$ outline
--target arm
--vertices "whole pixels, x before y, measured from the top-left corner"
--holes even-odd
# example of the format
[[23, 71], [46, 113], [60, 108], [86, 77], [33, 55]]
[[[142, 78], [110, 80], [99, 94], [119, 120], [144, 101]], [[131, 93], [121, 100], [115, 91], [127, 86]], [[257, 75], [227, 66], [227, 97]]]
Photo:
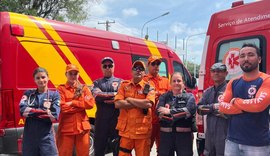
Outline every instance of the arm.
[[186, 101], [187, 102], [186, 107], [180, 108], [176, 108], [178, 107], [171, 109], [171, 111], [170, 112], [175, 119], [186, 118], [188, 118], [194, 114], [195, 114], [196, 110], [195, 98], [193, 94], [189, 94], [189, 95]]
[[26, 91], [22, 97], [19, 105], [20, 109], [20, 112], [21, 116], [26, 117], [38, 117], [40, 115], [48, 113], [44, 110], [39, 108], [32, 108], [27, 105], [28, 103], [30, 91]]
[[261, 86], [256, 94], [255, 98], [251, 99], [247, 99], [235, 98], [232, 102], [236, 107], [244, 111], [249, 112], [261, 112], [265, 110], [270, 104], [270, 87], [269, 89], [270, 83], [270, 77], [266, 79], [265, 79]]
[[102, 102], [109, 104], [113, 104], [113, 101], [112, 101], [115, 95], [115, 92], [103, 92], [100, 88], [98, 82], [98, 80], [94, 81], [94, 86], [92, 90], [92, 93], [97, 103], [104, 103]]
[[58, 89], [60, 96], [60, 104], [61, 112], [64, 113], [71, 113], [71, 114], [83, 111], [86, 109], [73, 107], [71, 105], [72, 101], [66, 101], [64, 89], [63, 87], [59, 86]]
[[125, 92], [124, 87], [125, 89], [125, 84], [121, 83], [120, 88], [119, 86], [118, 92], [115, 97], [114, 104], [115, 102], [115, 108], [124, 109], [136, 108], [135, 107], [135, 106], [125, 100]]
[[166, 101], [166, 99], [167, 93], [163, 94], [159, 97], [159, 98], [156, 110], [157, 114], [161, 120], [167, 120], [171, 121], [174, 119], [171, 117], [170, 110], [170, 104], [166, 103], [169, 101]]
[[242, 110], [241, 110], [231, 103], [232, 99], [233, 99], [232, 84], [233, 80], [230, 80], [228, 84], [224, 93], [224, 95], [222, 99], [222, 101], [219, 106], [218, 108], [221, 113], [228, 114], [241, 114], [242, 112]]
[[70, 106], [86, 109], [92, 109], [95, 103], [95, 101], [91, 93], [89, 88], [86, 86], [84, 86], [83, 89], [83, 93], [80, 97], [73, 99], [71, 104]]
[[150, 100], [146, 99], [138, 99], [129, 97], [125, 99], [127, 100], [126, 101], [132, 105], [138, 108], [143, 108], [141, 109], [149, 108], [153, 105], [152, 104]]
[[210, 93], [211, 95], [211, 90], [210, 88], [208, 89], [203, 93], [202, 97], [197, 105], [198, 105], [197, 108], [197, 113], [200, 115], [205, 115], [214, 113], [214, 108], [213, 110], [214, 103], [211, 104], [207, 103], [209, 95]]

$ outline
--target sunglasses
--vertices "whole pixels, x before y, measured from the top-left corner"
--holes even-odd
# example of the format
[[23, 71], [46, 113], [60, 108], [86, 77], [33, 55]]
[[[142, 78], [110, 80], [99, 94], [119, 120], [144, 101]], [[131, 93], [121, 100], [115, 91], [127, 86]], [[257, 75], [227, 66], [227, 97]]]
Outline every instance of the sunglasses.
[[111, 68], [114, 66], [112, 64], [106, 65], [105, 63], [102, 67], [104, 68], [102, 69]]
[[146, 70], [142, 67], [138, 66], [137, 67], [133, 67], [132, 70], [135, 71], [139, 71], [137, 70], [141, 71], [145, 71]]
[[78, 75], [78, 72], [74, 73], [71, 72], [67, 73], [71, 76], [75, 76]]
[[179, 83], [182, 81], [180, 80], [173, 80], [174, 83], [178, 82]]
[[157, 65], [158, 66], [162, 63], [158, 61], [156, 62], [152, 62], [151, 65], [153, 66]]

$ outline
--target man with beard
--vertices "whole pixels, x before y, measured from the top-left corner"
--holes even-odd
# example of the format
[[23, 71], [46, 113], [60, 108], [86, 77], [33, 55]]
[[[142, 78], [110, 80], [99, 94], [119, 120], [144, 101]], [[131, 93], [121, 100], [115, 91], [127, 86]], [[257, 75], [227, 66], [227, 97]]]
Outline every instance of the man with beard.
[[225, 145], [225, 156], [270, 156], [270, 133], [269, 124], [270, 120], [269, 116], [270, 100], [270, 93], [269, 89], [270, 83], [270, 76], [266, 74], [259, 71], [259, 63], [261, 63], [261, 56], [259, 48], [256, 45], [248, 43], [243, 45], [239, 53], [239, 60], [240, 66], [243, 71], [243, 75], [238, 78], [230, 80], [225, 91], [223, 99], [219, 107], [219, 109], [222, 113], [230, 115], [228, 129], [227, 139]]
[[117, 128], [121, 137], [119, 151], [119, 156], [130, 156], [132, 150], [135, 149], [135, 156], [150, 156], [150, 145], [151, 127], [152, 129], [151, 120], [151, 108], [155, 101], [155, 95], [154, 88], [148, 85], [148, 83], [143, 80], [143, 78], [145, 71], [145, 64], [141, 61], [138, 60], [133, 63], [132, 68], [132, 80], [127, 80], [122, 82], [117, 94], [115, 97], [115, 107], [120, 109], [120, 114], [118, 118]]
[[[119, 110], [115, 109], [114, 102], [114, 97], [116, 94], [120, 85], [121, 81], [121, 79], [114, 77], [114, 71], [115, 67], [114, 60], [110, 57], [106, 57], [102, 59], [101, 64], [101, 68], [103, 75], [103, 77], [94, 81], [94, 86], [92, 92], [95, 98], [96, 103], [97, 105], [97, 109], [95, 123], [95, 135], [94, 142], [95, 156], [104, 156], [107, 145], [108, 139], [113, 142], [115, 142], [118, 138], [118, 133], [116, 129], [115, 129], [117, 122], [117, 118], [119, 114]], [[112, 147], [113, 149], [113, 155], [116, 156], [118, 155], [118, 148], [116, 147]]]

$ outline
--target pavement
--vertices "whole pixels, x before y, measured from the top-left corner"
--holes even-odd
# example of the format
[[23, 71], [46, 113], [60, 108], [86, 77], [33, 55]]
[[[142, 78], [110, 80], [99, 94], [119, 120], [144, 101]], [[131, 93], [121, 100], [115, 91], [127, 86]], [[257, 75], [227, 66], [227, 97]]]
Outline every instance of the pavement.
[[[196, 139], [197, 135], [198, 134], [194, 133], [193, 148], [193, 156], [198, 156], [196, 145]], [[151, 151], [150, 156], [157, 156], [156, 149], [155, 151], [156, 147], [155, 144]], [[104, 156], [113, 156], [113, 154], [111, 153], [107, 154]], [[132, 156], [135, 156], [135, 153], [133, 149], [132, 154]]]

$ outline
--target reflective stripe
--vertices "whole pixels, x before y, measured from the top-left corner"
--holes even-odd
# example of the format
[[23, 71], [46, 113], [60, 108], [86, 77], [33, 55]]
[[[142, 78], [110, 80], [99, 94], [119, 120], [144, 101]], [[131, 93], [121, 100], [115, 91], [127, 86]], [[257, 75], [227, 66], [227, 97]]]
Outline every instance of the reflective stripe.
[[59, 35], [54, 29], [45, 19], [36, 17], [34, 18], [44, 27], [47, 32], [53, 39], [56, 43], [58, 43], [57, 45], [68, 59], [71, 63], [77, 65], [79, 67], [80, 71], [80, 75], [84, 82], [89, 85], [93, 83], [91, 79], [86, 72], [77, 59], [65, 43]]
[[145, 40], [144, 41], [146, 44], [151, 54], [151, 55], [156, 56], [158, 56], [162, 58], [162, 56], [155, 43], [151, 41]]
[[[191, 132], [192, 131], [191, 128], [177, 127], [175, 128], [175, 132]], [[160, 127], [160, 131], [163, 132], [173, 132], [174, 131], [172, 127]]]

